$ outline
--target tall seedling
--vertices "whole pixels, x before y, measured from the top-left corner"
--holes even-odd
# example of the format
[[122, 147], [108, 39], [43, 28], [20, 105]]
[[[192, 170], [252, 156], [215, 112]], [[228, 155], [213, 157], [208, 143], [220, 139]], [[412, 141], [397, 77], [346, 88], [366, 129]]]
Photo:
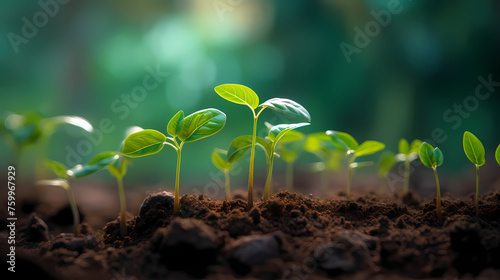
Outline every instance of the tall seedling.
[[485, 164], [485, 151], [484, 147], [478, 138], [470, 132], [466, 131], [463, 136], [463, 147], [466, 155], [471, 162], [475, 164], [476, 170], [476, 193], [475, 197], [476, 215], [477, 217], [479, 214], [479, 167]]
[[[234, 103], [248, 106], [250, 108], [253, 115], [253, 129], [251, 147], [248, 187], [248, 208], [252, 207], [253, 203], [253, 178], [254, 168], [255, 148], [256, 140], [257, 122], [260, 115], [266, 108], [270, 108], [274, 110], [297, 118], [305, 122], [310, 122], [310, 116], [308, 111], [299, 104], [291, 100], [282, 98], [273, 98], [259, 105], [259, 97], [253, 90], [245, 86], [237, 84], [224, 84], [218, 86], [214, 89], [218, 95], [225, 99]], [[257, 112], [255, 111], [260, 106], [260, 110]]]
[[427, 167], [433, 169], [435, 177], [437, 190], [436, 208], [437, 212], [438, 218], [441, 219], [442, 213], [440, 187], [437, 171], [438, 166], [442, 165], [444, 158], [442, 152], [438, 147], [434, 148], [429, 143], [423, 142], [419, 150], [419, 156], [422, 163]]

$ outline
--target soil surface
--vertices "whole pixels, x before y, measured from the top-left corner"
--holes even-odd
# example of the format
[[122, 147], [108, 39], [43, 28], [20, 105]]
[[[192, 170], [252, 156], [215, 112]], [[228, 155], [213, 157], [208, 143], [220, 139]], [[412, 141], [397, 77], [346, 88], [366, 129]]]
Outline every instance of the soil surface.
[[[165, 192], [157, 192], [147, 196], [135, 215], [128, 214], [126, 237], [121, 236], [117, 217], [98, 229], [89, 224], [89, 214], [83, 215], [78, 237], [72, 233], [70, 208], [64, 206], [49, 216], [35, 211], [17, 220], [16, 239], [16, 271], [14, 279], [25, 279], [29, 275], [37, 275], [37, 279], [282, 279], [302, 280], [307, 279], [399, 279], [416, 278], [463, 279], [500, 279], [500, 190], [481, 196], [479, 217], [477, 217], [472, 197], [453, 198], [445, 195], [442, 203], [444, 212], [441, 221], [436, 215], [435, 200], [422, 200], [412, 193], [404, 197], [389, 197], [370, 193], [352, 197], [348, 202], [344, 196], [328, 201], [286, 192], [279, 192], [266, 202], [258, 202], [248, 211], [245, 199], [241, 195], [229, 202], [210, 199], [203, 195], [186, 195], [182, 197], [180, 212], [173, 213], [173, 197]], [[5, 241], [9, 233], [2, 225], [1, 257], [4, 264], [8, 248]], [[26, 202], [23, 208], [27, 212], [41, 208]], [[0, 222], [7, 225], [5, 216]]]

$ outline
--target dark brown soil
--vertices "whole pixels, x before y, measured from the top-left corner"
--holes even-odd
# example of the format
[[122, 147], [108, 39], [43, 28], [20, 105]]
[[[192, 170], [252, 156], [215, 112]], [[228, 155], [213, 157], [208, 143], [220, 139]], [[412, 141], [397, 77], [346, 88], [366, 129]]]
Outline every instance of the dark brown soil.
[[[74, 237], [67, 222], [67, 208], [51, 217], [40, 217], [35, 213], [18, 221], [18, 240], [16, 250], [16, 276], [21, 278], [35, 272], [39, 279], [299, 279], [328, 279], [332, 277], [343, 279], [392, 279], [423, 278], [458, 279], [478, 278], [483, 279], [500, 279], [500, 191], [481, 197], [479, 218], [475, 216], [475, 208], [470, 198], [445, 198], [442, 202], [444, 209], [442, 220], [437, 219], [434, 201], [422, 201], [416, 197], [384, 197], [371, 193], [356, 197], [349, 202], [341, 198], [325, 201], [286, 192], [277, 193], [268, 202], [258, 202], [249, 212], [245, 201], [241, 199], [225, 202], [210, 199], [203, 195], [192, 195], [181, 197], [181, 211], [173, 213], [172, 198], [167, 193], [154, 194], [147, 198], [136, 216], [128, 214], [128, 236], [120, 237], [118, 219], [108, 223], [102, 229], [93, 229], [83, 220], [80, 236]], [[2, 241], [1, 256], [5, 258], [7, 251], [6, 243]], [[7, 237], [4, 226], [1, 235]]]

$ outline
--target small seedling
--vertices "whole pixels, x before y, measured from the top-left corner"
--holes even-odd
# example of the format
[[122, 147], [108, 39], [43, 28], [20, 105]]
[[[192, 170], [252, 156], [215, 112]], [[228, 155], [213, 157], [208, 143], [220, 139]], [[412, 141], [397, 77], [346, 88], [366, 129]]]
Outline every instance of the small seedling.
[[480, 215], [479, 214], [479, 167], [485, 164], [485, 150], [483, 145], [477, 137], [470, 132], [466, 131], [463, 137], [463, 147], [466, 155], [471, 162], [475, 164], [476, 170], [476, 193], [475, 200], [476, 212], [476, 216]]
[[396, 156], [396, 159], [401, 162], [404, 162], [404, 181], [403, 194], [407, 194], [409, 191], [410, 165], [412, 161], [418, 158], [418, 152], [422, 143], [422, 141], [418, 139], [413, 140], [410, 146], [409, 142], [403, 138], [399, 142], [399, 152]]
[[[245, 86], [236, 84], [224, 84], [218, 86], [214, 89], [218, 95], [225, 99], [234, 103], [248, 106], [251, 110], [253, 115], [253, 132], [250, 150], [251, 150], [248, 187], [248, 208], [251, 208], [253, 204], [253, 183], [254, 163], [256, 139], [257, 123], [260, 114], [267, 108], [292, 116], [306, 122], [310, 122], [311, 120], [309, 113], [306, 109], [299, 104], [291, 100], [282, 98], [273, 98], [259, 105], [259, 97], [253, 90]], [[256, 114], [256, 110], [258, 107], [262, 107]]]
[[495, 155], [496, 160], [499, 165], [500, 165], [500, 144], [499, 144], [496, 150]]
[[442, 213], [441, 200], [439, 180], [438, 178], [437, 169], [438, 166], [442, 165], [444, 159], [441, 151], [438, 147], [434, 148], [429, 143], [423, 142], [419, 150], [419, 156], [422, 163], [427, 167], [433, 169], [435, 177], [437, 190], [437, 204], [436, 208], [439, 219], [441, 219]]
[[293, 182], [294, 176], [294, 164], [298, 158], [300, 154], [304, 149], [305, 139], [305, 135], [301, 132], [293, 130], [287, 133], [286, 136], [282, 138], [277, 146], [278, 153], [283, 161], [286, 163], [286, 189], [293, 192], [294, 186]]
[[397, 160], [396, 159], [396, 155], [391, 151], [385, 150], [381, 155], [378, 162], [379, 168], [378, 173], [378, 177], [382, 180], [382, 184], [386, 187], [387, 187], [387, 183], [385, 179], [386, 179], [387, 175], [395, 164], [396, 164]]
[[374, 162], [355, 162], [357, 157], [365, 156], [373, 154], [385, 148], [384, 144], [380, 142], [371, 140], [366, 141], [360, 144], [350, 135], [344, 132], [334, 131], [330, 130], [325, 133], [331, 136], [332, 141], [337, 148], [344, 151], [348, 164], [348, 180], [346, 192], [346, 196], [349, 201], [350, 197], [350, 193], [352, 172], [353, 169], [372, 165]]
[[227, 151], [221, 149], [215, 148], [212, 154], [211, 158], [214, 165], [225, 174], [225, 197], [226, 201], [230, 201], [231, 199], [230, 186], [230, 175], [229, 173], [231, 169], [232, 169], [234, 164], [230, 162], [226, 159], [227, 157]]
[[168, 137], [158, 131], [151, 129], [144, 130], [131, 134], [125, 139], [122, 152], [125, 156], [133, 158], [155, 154], [162, 150], [165, 144], [174, 148], [177, 153], [176, 179], [175, 188], [174, 211], [178, 211], [179, 207], [179, 183], [181, 156], [182, 147], [185, 143], [192, 142], [214, 135], [222, 129], [226, 122], [226, 115], [222, 112], [216, 109], [203, 109], [185, 117], [182, 110], [175, 114], [169, 122], [167, 126], [167, 133], [173, 137]]

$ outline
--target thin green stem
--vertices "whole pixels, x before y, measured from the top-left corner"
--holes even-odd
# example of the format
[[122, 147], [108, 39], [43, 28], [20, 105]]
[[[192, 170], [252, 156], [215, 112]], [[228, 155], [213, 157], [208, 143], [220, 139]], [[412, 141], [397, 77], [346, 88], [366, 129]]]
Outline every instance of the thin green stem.
[[184, 141], [183, 143], [182, 141], [177, 150], [177, 158], [176, 177], [175, 187], [174, 204], [174, 210], [176, 213], [179, 209], [179, 182], [180, 172], [181, 156], [181, 152]]
[[120, 175], [119, 177], [116, 177], [118, 185], [120, 204], [120, 232], [123, 238], [127, 233], [126, 216], [126, 201], [124, 189], [123, 184], [123, 179]]
[[441, 219], [442, 214], [441, 199], [440, 190], [440, 186], [437, 171], [437, 169], [434, 165], [433, 169], [435, 176], [436, 183], [437, 189], [437, 193], [436, 206], [438, 218]]
[[268, 200], [270, 198], [271, 194], [271, 190], [272, 174], [273, 167], [274, 155], [271, 155], [270, 159], [269, 160], [268, 173], [265, 185], [264, 194], [264, 201]]
[[407, 158], [404, 163], [404, 184], [403, 193], [406, 194], [409, 192], [409, 186], [410, 168], [410, 160]]
[[476, 213], [476, 217], [480, 216], [479, 215], [479, 167], [476, 163], [476, 194], [475, 199]]
[[226, 201], [230, 201], [231, 200], [230, 185], [230, 176], [229, 171], [227, 168], [225, 171], [224, 169], [225, 177], [225, 191]]
[[350, 194], [351, 184], [352, 172], [352, 168], [350, 164], [349, 163], [348, 170], [348, 180], [347, 185], [346, 196], [347, 200], [350, 200]]
[[294, 176], [293, 172], [294, 168], [294, 163], [293, 161], [291, 162], [287, 162], [286, 165], [286, 187], [288, 191], [292, 192], [294, 188], [293, 183]]
[[249, 176], [248, 185], [248, 204], [247, 208], [249, 209], [253, 207], [253, 181], [254, 165], [255, 151], [256, 135], [257, 125], [258, 115], [256, 117], [254, 112], [254, 114], [253, 132], [252, 137], [251, 153], [250, 160]]
[[80, 224], [80, 220], [78, 211], [75, 198], [72, 190], [69, 186], [69, 183], [66, 188], [67, 192], [68, 192], [68, 196], [72, 212], [73, 216], [74, 232], [74, 233], [76, 237], [79, 233], [78, 226]]

